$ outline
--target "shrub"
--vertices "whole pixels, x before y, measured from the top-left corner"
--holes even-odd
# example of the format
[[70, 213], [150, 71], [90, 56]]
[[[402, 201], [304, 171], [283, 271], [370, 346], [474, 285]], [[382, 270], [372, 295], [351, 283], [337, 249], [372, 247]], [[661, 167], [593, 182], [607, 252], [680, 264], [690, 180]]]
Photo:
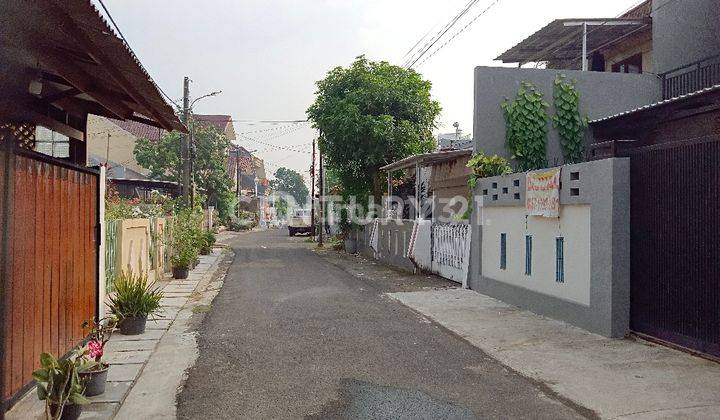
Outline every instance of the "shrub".
[[186, 208], [179, 211], [173, 220], [172, 229], [172, 248], [171, 263], [173, 267], [180, 268], [187, 268], [195, 261], [200, 250], [204, 244], [204, 240], [203, 231], [201, 227], [203, 217], [201, 209]]
[[507, 160], [497, 155], [487, 156], [482, 153], [476, 153], [469, 160], [466, 166], [472, 170], [468, 183], [472, 190], [475, 188], [478, 179], [494, 176], [511, 174], [512, 170]]
[[216, 237], [214, 232], [210, 231], [205, 231], [202, 235], [202, 242], [201, 251], [207, 254], [211, 251], [212, 246], [214, 245], [216, 241]]
[[148, 283], [147, 276], [123, 272], [115, 278], [114, 282], [115, 292], [114, 296], [109, 298], [109, 306], [110, 310], [119, 320], [130, 317], [145, 317], [154, 313], [160, 309], [160, 301], [163, 296], [162, 291]]

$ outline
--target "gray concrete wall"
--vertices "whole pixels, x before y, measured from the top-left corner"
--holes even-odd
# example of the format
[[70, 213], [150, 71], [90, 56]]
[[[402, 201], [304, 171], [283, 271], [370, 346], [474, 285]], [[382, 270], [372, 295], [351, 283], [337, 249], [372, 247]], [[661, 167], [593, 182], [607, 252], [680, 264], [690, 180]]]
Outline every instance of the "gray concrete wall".
[[[482, 216], [472, 217], [473, 237], [469, 285], [471, 289], [546, 316], [562, 320], [602, 335], [616, 337], [625, 335], [629, 328], [630, 236], [630, 219], [629, 158], [616, 158], [563, 166], [561, 176], [561, 219], [563, 208], [570, 206], [590, 206], [590, 257], [589, 304], [585, 305], [565, 298], [560, 294], [543, 293], [485, 276], [481, 258], [483, 246], [499, 246], [495, 237], [483, 237]], [[506, 176], [483, 179], [478, 183], [473, 213], [481, 216], [485, 208], [523, 208], [525, 203], [525, 173], [519, 173]], [[524, 249], [507, 249], [507, 255], [524, 255]], [[502, 224], [504, 220], [494, 220], [495, 224]], [[566, 259], [566, 266], [574, 262]]]
[[[577, 81], [577, 88], [581, 95], [580, 102], [581, 112], [592, 120], [645, 105], [661, 99], [661, 82], [655, 75], [645, 75], [561, 70], [484, 67], [475, 67], [474, 86], [474, 121], [475, 151], [509, 157], [505, 144], [505, 123], [500, 104], [506, 98], [514, 98], [522, 82], [529, 82], [535, 85], [543, 94], [550, 106], [547, 110], [549, 117], [555, 114], [553, 103], [553, 83], [559, 73]], [[557, 131], [552, 126], [548, 119], [547, 157], [548, 165], [555, 166], [563, 164], [562, 152]], [[586, 145], [590, 145], [591, 137], [589, 130], [586, 139]]]
[[[397, 221], [393, 220], [386, 223], [379, 223], [378, 251], [377, 255], [379, 260], [389, 265], [402, 269], [410, 271], [414, 271], [415, 267], [407, 256], [408, 247], [413, 227], [413, 220], [403, 220]], [[375, 254], [373, 250], [370, 246], [370, 236], [372, 231], [373, 223], [364, 225], [361, 229], [355, 231], [357, 239], [358, 251], [367, 257], [374, 258]]]
[[653, 0], [653, 52], [655, 73], [660, 74], [691, 63], [720, 53], [720, 2], [716, 0]]

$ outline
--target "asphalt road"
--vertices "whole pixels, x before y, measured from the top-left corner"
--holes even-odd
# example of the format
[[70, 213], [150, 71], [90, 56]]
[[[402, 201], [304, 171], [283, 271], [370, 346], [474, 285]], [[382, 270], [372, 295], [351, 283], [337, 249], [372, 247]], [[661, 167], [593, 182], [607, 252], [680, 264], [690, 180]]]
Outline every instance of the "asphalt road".
[[[262, 419], [305, 418], [412, 419], [529, 418], [579, 418], [583, 411], [549, 393], [546, 388], [508, 369], [462, 339], [383, 294], [396, 289], [396, 283], [378, 278], [352, 275], [344, 268], [315, 253], [302, 237], [289, 238], [283, 229], [237, 235], [230, 242], [236, 254], [223, 287], [199, 327], [199, 358], [178, 398], [178, 417], [192, 419], [237, 418]], [[416, 276], [411, 287], [447, 286], [442, 280]]]

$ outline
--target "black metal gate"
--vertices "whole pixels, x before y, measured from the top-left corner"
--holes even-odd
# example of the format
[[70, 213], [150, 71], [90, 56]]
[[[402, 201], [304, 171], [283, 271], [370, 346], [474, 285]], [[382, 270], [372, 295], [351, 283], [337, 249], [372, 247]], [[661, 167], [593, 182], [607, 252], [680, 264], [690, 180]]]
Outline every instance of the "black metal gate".
[[720, 137], [709, 137], [634, 149], [631, 156], [631, 330], [715, 356], [720, 356]]

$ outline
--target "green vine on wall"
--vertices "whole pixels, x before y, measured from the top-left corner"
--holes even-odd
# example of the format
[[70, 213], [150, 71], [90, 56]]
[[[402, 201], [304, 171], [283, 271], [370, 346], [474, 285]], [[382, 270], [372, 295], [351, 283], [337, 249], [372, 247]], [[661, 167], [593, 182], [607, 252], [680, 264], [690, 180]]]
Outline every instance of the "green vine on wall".
[[558, 130], [565, 163], [576, 163], [584, 160], [584, 132], [588, 125], [588, 118], [580, 115], [579, 104], [580, 95], [576, 88], [574, 80], [570, 81], [563, 75], [558, 75], [554, 83], [554, 103], [556, 110], [556, 114], [552, 117], [553, 127]]
[[547, 166], [546, 155], [547, 125], [548, 116], [546, 110], [549, 105], [543, 99], [543, 95], [532, 83], [522, 82], [521, 86], [513, 100], [506, 99], [501, 105], [504, 114], [506, 125], [506, 142], [512, 158], [518, 163], [518, 170], [523, 171], [543, 168]]

